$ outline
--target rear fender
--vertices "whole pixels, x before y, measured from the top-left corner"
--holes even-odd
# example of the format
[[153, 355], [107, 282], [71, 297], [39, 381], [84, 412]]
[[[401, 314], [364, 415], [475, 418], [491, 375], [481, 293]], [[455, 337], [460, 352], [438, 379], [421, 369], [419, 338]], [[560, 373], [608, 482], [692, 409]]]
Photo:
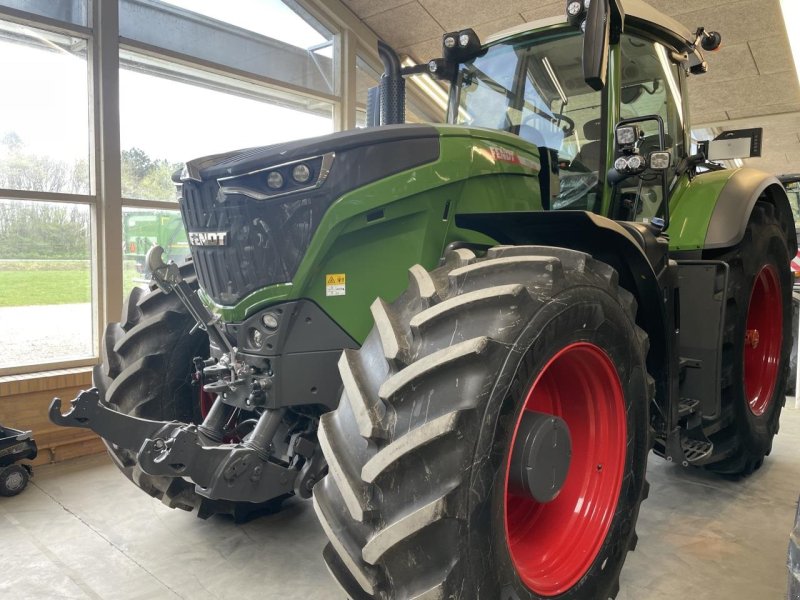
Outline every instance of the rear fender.
[[736, 170], [730, 177], [719, 194], [710, 219], [704, 246], [705, 250], [727, 248], [737, 245], [743, 239], [747, 225], [756, 202], [760, 200], [768, 202], [774, 206], [784, 232], [790, 256], [797, 254], [797, 241], [795, 232], [793, 215], [785, 189], [776, 177], [755, 169], [742, 168]]

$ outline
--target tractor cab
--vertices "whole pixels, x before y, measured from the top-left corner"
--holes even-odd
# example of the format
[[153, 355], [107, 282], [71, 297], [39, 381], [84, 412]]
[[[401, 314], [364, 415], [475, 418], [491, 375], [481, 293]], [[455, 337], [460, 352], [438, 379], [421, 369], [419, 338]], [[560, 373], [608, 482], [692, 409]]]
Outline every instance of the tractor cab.
[[[625, 1], [623, 13], [615, 1], [611, 10], [600, 1], [594, 13], [592, 3], [569, 2], [565, 17], [546, 20], [522, 36], [518, 27], [495, 35], [475, 54], [453, 69], [449, 121], [455, 124], [486, 127], [510, 132], [536, 145], [554, 175], [546, 208], [553, 210], [586, 210], [620, 220], [667, 225], [669, 211], [665, 201], [678, 178], [689, 147], [685, 88], [687, 73], [703, 73], [706, 67], [698, 46], [714, 49], [719, 43], [718, 34], [706, 34], [702, 28], [694, 35], [672, 19], [664, 18], [657, 24], [642, 21], [652, 9], [637, 1]], [[596, 19], [611, 21], [610, 30], [597, 32]], [[595, 59], [597, 45], [604, 47], [603, 56]], [[475, 34], [469, 30], [460, 34], [466, 38]], [[620, 32], [623, 17], [627, 26]]]

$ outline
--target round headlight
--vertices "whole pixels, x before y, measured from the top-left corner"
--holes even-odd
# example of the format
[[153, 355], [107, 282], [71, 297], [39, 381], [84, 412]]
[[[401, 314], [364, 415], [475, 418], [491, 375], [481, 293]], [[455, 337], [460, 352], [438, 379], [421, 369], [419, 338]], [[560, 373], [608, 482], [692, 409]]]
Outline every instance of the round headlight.
[[576, 16], [580, 13], [581, 9], [581, 3], [577, 1], [570, 2], [567, 7], [567, 11], [570, 16]]
[[454, 37], [450, 36], [449, 36], [445, 38], [443, 42], [445, 47], [448, 48], [452, 48], [456, 45], [456, 41]]
[[617, 158], [614, 164], [614, 168], [618, 171], [625, 171], [628, 167], [628, 163], [625, 157], [620, 157], [618, 158]]
[[462, 47], [466, 47], [469, 43], [470, 40], [468, 35], [466, 34], [461, 34], [459, 38], [459, 43]]
[[254, 328], [250, 328], [249, 335], [251, 346], [255, 347], [260, 348], [263, 342], [263, 335], [260, 330]]
[[261, 319], [263, 325], [268, 329], [273, 330], [277, 329], [279, 324], [277, 316], [270, 312], [264, 314]]
[[309, 168], [306, 164], [302, 163], [295, 166], [292, 171], [292, 178], [298, 183], [305, 183], [309, 181], [311, 177], [311, 172]]
[[630, 169], [634, 170], [638, 170], [644, 167], [645, 162], [643, 157], [640, 155], [634, 155], [629, 157], [627, 162]]
[[267, 184], [269, 188], [276, 190], [282, 188], [284, 184], [284, 180], [283, 175], [277, 171], [273, 171], [268, 174], [267, 179]]

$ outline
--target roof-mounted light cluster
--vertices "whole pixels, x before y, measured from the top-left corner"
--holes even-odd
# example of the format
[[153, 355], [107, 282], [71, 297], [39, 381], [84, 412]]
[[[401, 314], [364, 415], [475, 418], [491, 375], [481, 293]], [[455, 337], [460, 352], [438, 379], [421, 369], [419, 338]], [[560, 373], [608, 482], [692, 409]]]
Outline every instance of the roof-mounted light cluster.
[[567, 0], [566, 10], [567, 20], [571, 26], [578, 27], [585, 32], [587, 15], [591, 0]]
[[473, 29], [465, 29], [457, 32], [451, 32], [443, 34], [442, 43], [443, 57], [446, 63], [460, 63], [478, 54], [481, 50], [482, 45], [480, 39]]

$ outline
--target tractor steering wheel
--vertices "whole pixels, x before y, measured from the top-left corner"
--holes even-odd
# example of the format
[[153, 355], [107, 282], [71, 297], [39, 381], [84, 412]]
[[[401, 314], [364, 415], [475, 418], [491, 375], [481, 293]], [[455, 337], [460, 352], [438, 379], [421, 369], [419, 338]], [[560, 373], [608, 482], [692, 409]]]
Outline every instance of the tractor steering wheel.
[[531, 110], [532, 114], [523, 119], [520, 126], [532, 127], [529, 122], [536, 117], [541, 117], [555, 125], [560, 126], [565, 137], [571, 135], [575, 130], [576, 125], [573, 119], [564, 115], [558, 116], [554, 116], [543, 111], [535, 107], [525, 107]]

